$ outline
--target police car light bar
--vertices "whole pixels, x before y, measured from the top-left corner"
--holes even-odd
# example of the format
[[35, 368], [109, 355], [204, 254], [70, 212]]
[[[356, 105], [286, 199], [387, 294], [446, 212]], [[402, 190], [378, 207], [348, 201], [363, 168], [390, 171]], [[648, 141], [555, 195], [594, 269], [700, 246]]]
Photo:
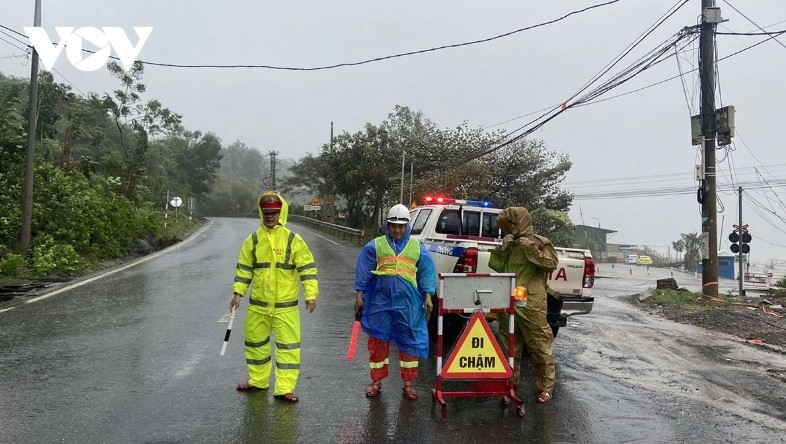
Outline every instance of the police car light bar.
[[488, 201], [466, 200], [441, 197], [426, 196], [424, 200], [426, 204], [443, 204], [441, 205], [455, 204], [471, 206], [484, 207], [492, 207], [492, 203]]

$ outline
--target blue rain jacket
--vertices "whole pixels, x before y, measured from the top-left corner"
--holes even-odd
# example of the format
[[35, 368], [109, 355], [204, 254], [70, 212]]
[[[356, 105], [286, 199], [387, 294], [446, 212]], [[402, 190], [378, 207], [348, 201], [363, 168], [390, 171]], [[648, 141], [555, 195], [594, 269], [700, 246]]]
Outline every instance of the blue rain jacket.
[[[378, 265], [374, 239], [363, 247], [356, 264], [355, 290], [363, 292], [364, 306], [361, 319], [361, 325], [367, 334], [377, 339], [394, 342], [399, 350], [406, 354], [423, 358], [428, 358], [429, 345], [424, 306], [426, 294], [434, 295], [437, 278], [435, 266], [428, 250], [418, 241], [420, 254], [417, 264], [417, 288], [400, 276], [377, 276], [372, 273]], [[408, 224], [405, 234], [398, 242], [390, 236], [387, 224], [384, 225], [384, 236], [395, 253], [399, 255], [410, 240], [411, 228]], [[432, 298], [435, 308], [437, 302]]]

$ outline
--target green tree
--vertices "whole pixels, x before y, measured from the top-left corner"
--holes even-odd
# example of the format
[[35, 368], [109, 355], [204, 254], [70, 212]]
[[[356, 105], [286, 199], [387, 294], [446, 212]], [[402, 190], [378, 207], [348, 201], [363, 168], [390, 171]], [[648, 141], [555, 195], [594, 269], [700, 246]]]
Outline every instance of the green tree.
[[[532, 211], [531, 215], [535, 232], [549, 238], [555, 246], [573, 247], [575, 239], [575, 228], [566, 212], [550, 209], [542, 206]], [[597, 251], [600, 252], [600, 247]]]
[[[121, 178], [125, 184], [124, 191], [125, 196], [131, 196], [140, 176], [145, 170], [146, 151], [148, 146], [147, 138], [163, 132], [174, 132], [181, 129], [181, 116], [162, 106], [160, 102], [154, 99], [143, 103], [140, 95], [146, 91], [146, 86], [141, 82], [144, 71], [144, 65], [136, 61], [129, 71], [124, 71], [117, 62], [112, 61], [106, 64], [111, 74], [121, 82], [121, 88], [114, 91], [113, 96], [105, 95], [104, 104], [111, 113], [119, 135], [119, 144], [121, 148], [120, 171]], [[134, 138], [139, 140], [134, 143]]]
[[[282, 192], [288, 194], [302, 194], [314, 196], [327, 196], [336, 194], [334, 183], [336, 174], [328, 167], [326, 162], [327, 154], [316, 156], [309, 153], [294, 164], [290, 169], [290, 175], [280, 182]], [[325, 152], [329, 151], [329, 145], [326, 145], [322, 148]]]
[[256, 149], [249, 146], [237, 139], [235, 142], [223, 148], [219, 171], [219, 175], [230, 177], [236, 179], [243, 179], [251, 184], [255, 184], [261, 187], [269, 170], [269, 166], [265, 164], [265, 157]]
[[405, 163], [412, 166], [411, 185], [416, 201], [426, 195], [441, 195], [459, 198], [492, 200], [496, 207], [524, 206], [533, 211], [543, 208], [538, 218], [543, 229], [566, 242], [570, 239], [573, 228], [566, 215], [572, 203], [572, 195], [558, 187], [572, 165], [566, 155], [547, 150], [542, 142], [522, 140], [499, 149], [495, 148], [505, 136], [503, 132], [488, 133], [480, 128], [470, 128], [466, 122], [455, 128], [439, 129], [420, 112], [414, 112], [406, 107], [398, 106], [379, 127], [368, 123], [362, 131], [355, 133], [345, 132], [336, 137], [331, 145], [324, 145], [319, 156], [307, 156], [292, 167], [293, 176], [284, 183], [287, 189], [307, 190], [327, 195], [334, 193], [346, 207], [348, 223], [353, 226], [374, 226], [384, 209], [400, 200], [402, 153], [406, 153]]
[[695, 270], [697, 262], [701, 257], [702, 240], [700, 235], [694, 232], [692, 233], [683, 233], [679, 240], [672, 242], [672, 246], [677, 253], [684, 253], [683, 263], [686, 270]]
[[215, 182], [220, 165], [221, 155], [221, 141], [213, 134], [209, 133], [205, 134], [195, 132], [190, 134], [190, 138], [185, 146], [175, 154], [175, 165], [185, 184], [193, 195], [201, 197], [207, 194], [210, 190], [211, 185]]

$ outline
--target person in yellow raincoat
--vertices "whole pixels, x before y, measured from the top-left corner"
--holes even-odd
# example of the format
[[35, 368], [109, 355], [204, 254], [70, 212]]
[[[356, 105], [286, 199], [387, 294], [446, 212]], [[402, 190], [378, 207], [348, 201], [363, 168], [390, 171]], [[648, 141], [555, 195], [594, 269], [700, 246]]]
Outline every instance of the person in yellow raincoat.
[[[554, 337], [547, 320], [547, 274], [558, 266], [558, 256], [556, 250], [548, 238], [534, 234], [531, 216], [525, 207], [508, 207], [497, 217], [497, 224], [506, 234], [501, 245], [490, 253], [489, 267], [498, 272], [509, 272], [515, 273], [516, 286], [526, 287], [528, 298], [526, 306], [515, 308], [514, 355], [514, 385], [518, 386], [520, 375], [521, 357], [525, 343], [532, 357], [535, 375], [535, 384], [539, 392], [536, 399], [540, 403], [548, 403], [551, 399], [555, 384], [556, 375], [552, 347]], [[509, 317], [499, 316], [499, 332], [507, 332], [509, 328]], [[499, 340], [500, 344], [507, 354], [507, 340]]]
[[251, 291], [245, 323], [245, 354], [249, 377], [248, 381], [237, 386], [238, 391], [264, 390], [268, 388], [272, 365], [271, 357], [271, 332], [275, 332], [275, 398], [289, 402], [298, 402], [298, 397], [294, 391], [298, 380], [301, 358], [301, 339], [300, 316], [298, 304], [300, 288], [302, 283], [306, 308], [310, 314], [315, 309], [318, 292], [317, 269], [311, 252], [302, 237], [286, 228], [288, 205], [284, 198], [273, 191], [263, 193], [258, 202], [262, 226], [246, 238], [240, 250], [236, 266], [230, 310], [236, 310], [250, 285]]

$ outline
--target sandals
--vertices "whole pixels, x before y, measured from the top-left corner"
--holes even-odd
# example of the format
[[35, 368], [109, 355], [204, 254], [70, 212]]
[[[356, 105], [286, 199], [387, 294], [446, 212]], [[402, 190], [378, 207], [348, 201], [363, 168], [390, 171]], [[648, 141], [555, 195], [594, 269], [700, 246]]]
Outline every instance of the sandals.
[[412, 400], [413, 401], [418, 399], [418, 394], [414, 387], [410, 385], [405, 385], [403, 388], [403, 396], [407, 398], [408, 400]]
[[266, 387], [263, 388], [254, 386], [246, 382], [246, 383], [237, 384], [236, 389], [238, 391], [251, 392], [256, 391], [265, 390], [268, 388]]
[[537, 403], [545, 404], [550, 402], [552, 398], [551, 394], [547, 392], [541, 392], [536, 398]]
[[297, 403], [299, 400], [298, 396], [294, 393], [285, 393], [287, 394], [278, 395], [274, 395], [274, 398], [291, 403]]
[[379, 396], [379, 392], [381, 391], [381, 383], [378, 381], [373, 381], [367, 388], [365, 393], [366, 397], [373, 398]]

